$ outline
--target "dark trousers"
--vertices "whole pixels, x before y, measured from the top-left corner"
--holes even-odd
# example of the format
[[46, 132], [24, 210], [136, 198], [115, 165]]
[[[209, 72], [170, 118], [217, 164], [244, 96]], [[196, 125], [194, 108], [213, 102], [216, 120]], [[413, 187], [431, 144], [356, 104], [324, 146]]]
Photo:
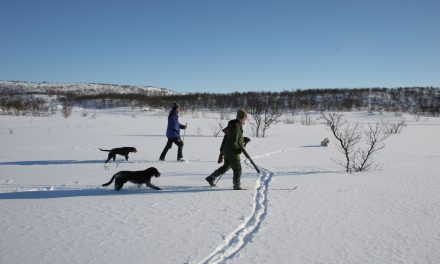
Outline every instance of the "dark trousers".
[[178, 150], [177, 159], [183, 158], [183, 156], [182, 152], [184, 143], [183, 142], [180, 138], [168, 138], [167, 144], [166, 145], [163, 151], [160, 156], [161, 161], [162, 160], [166, 158], [165, 157], [169, 149], [171, 149], [173, 143], [177, 145], [178, 146]]
[[233, 185], [236, 187], [240, 187], [240, 180], [242, 172], [241, 164], [239, 159], [230, 159], [227, 157], [225, 157], [223, 166], [222, 166], [213, 172], [210, 176], [210, 177], [214, 177], [214, 179], [225, 173], [230, 169], [232, 168], [233, 172]]

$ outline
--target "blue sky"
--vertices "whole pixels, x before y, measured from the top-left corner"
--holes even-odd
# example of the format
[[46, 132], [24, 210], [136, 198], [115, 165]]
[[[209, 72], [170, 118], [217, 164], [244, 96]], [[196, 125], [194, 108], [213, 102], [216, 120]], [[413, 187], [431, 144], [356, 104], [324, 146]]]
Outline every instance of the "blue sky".
[[434, 0], [388, 0], [342, 1], [320, 0], [288, 1], [193, 0], [163, 1], [63, 0], [0, 0], [0, 80], [47, 81], [52, 82], [91, 82], [152, 85], [182, 92], [204, 91], [209, 92], [253, 91], [267, 90], [274, 91], [311, 88], [440, 86], [440, 1]]

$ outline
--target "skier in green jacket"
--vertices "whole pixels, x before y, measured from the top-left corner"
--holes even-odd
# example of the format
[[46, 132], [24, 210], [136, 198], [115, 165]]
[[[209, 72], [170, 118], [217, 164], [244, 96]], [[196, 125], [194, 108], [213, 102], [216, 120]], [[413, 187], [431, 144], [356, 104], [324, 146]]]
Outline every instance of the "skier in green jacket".
[[233, 171], [233, 190], [242, 190], [240, 182], [240, 179], [242, 171], [240, 160], [241, 148], [244, 146], [245, 142], [243, 135], [243, 131], [242, 127], [247, 120], [247, 114], [245, 110], [241, 109], [237, 111], [237, 116], [235, 120], [230, 120], [227, 127], [224, 131], [226, 135], [221, 148], [224, 159], [224, 163], [221, 167], [214, 171], [211, 175], [206, 178], [206, 180], [211, 186], [215, 186], [215, 179], [220, 176], [227, 172], [231, 167]]

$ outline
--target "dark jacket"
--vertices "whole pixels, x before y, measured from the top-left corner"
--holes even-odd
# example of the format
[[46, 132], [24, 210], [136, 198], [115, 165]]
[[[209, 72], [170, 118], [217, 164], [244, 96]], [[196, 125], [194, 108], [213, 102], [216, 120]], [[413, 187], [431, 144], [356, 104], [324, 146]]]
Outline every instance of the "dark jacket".
[[186, 127], [178, 122], [178, 115], [177, 111], [173, 108], [170, 112], [168, 118], [168, 124], [166, 134], [167, 137], [172, 139], [181, 137], [180, 136], [180, 129], [184, 129]]
[[236, 119], [229, 121], [227, 128], [223, 130], [226, 134], [222, 143], [222, 147], [223, 153], [229, 160], [240, 160], [241, 147], [244, 145], [243, 131], [242, 126], [239, 120]]

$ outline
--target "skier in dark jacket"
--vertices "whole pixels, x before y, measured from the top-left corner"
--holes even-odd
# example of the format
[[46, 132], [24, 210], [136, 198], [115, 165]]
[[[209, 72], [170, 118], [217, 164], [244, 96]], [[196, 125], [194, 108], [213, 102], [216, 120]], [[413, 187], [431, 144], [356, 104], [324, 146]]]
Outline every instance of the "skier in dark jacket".
[[180, 129], [185, 129], [188, 127], [185, 125], [180, 124], [178, 118], [178, 114], [180, 110], [180, 106], [176, 103], [173, 103], [173, 105], [172, 109], [169, 114], [168, 119], [168, 124], [167, 128], [166, 135], [168, 139], [167, 143], [163, 151], [160, 156], [159, 160], [163, 161], [168, 151], [172, 146], [173, 143], [177, 145], [178, 147], [177, 161], [184, 161], [182, 152], [183, 146], [183, 142], [180, 137]]
[[224, 164], [210, 175], [206, 179], [211, 186], [215, 186], [215, 179], [220, 176], [227, 172], [231, 167], [233, 171], [233, 190], [242, 190], [240, 181], [242, 170], [240, 160], [241, 149], [242, 149], [245, 143], [242, 126], [244, 125], [247, 119], [247, 113], [241, 109], [237, 111], [237, 118], [228, 122], [228, 125], [226, 129], [224, 129], [225, 135], [222, 145], [221, 150], [224, 157]]

